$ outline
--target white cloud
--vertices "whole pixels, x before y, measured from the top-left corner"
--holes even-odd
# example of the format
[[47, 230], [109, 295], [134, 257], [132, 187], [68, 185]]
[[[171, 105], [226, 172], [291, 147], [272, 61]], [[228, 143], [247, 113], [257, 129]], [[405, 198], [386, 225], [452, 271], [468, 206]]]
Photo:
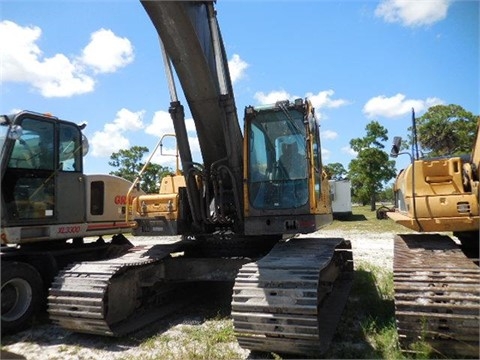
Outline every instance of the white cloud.
[[335, 139], [338, 137], [338, 133], [334, 131], [328, 130], [322, 130], [320, 131], [321, 137], [322, 139], [331, 140]]
[[117, 152], [122, 149], [126, 149], [130, 148], [130, 143], [128, 139], [120, 132], [111, 131], [106, 129], [102, 131], [95, 132], [92, 138], [89, 143], [92, 149], [91, 154], [94, 157], [109, 157], [112, 153]]
[[19, 82], [28, 83], [45, 97], [55, 97], [62, 96], [67, 97], [92, 91], [95, 83], [94, 79], [84, 73], [75, 61], [72, 61], [62, 54], [57, 54], [52, 57], [44, 57], [42, 52], [36, 43], [39, 39], [42, 32], [39, 27], [22, 27], [11, 21], [5, 20], [0, 23], [0, 36], [2, 43], [0, 50], [0, 70], [2, 82]]
[[[162, 155], [159, 150], [156, 152], [151, 160], [151, 164], [152, 163], [158, 164], [164, 167], [168, 167], [175, 171], [176, 169], [176, 164], [175, 149], [167, 149], [169, 150], [163, 149], [164, 153], [162, 154], [169, 154], [167, 155]], [[148, 158], [149, 154], [142, 160], [146, 162]], [[181, 162], [179, 158], [179, 166], [181, 169]]]
[[363, 108], [363, 113], [369, 118], [373, 118], [379, 116], [390, 118], [403, 116], [410, 113], [413, 107], [417, 113], [424, 111], [430, 107], [435, 105], [444, 104], [444, 101], [435, 97], [428, 98], [424, 100], [418, 99], [407, 99], [404, 94], [399, 93], [391, 97], [387, 97], [384, 95], [374, 97], [367, 101]]
[[190, 136], [188, 137], [193, 159], [193, 160], [198, 162], [202, 162], [201, 157], [201, 151], [199, 143], [198, 137], [194, 136]]
[[272, 104], [276, 103], [278, 101], [289, 100], [293, 100], [294, 98], [289, 93], [284, 90], [280, 90], [276, 91], [270, 91], [272, 92], [266, 94], [262, 92], [255, 92], [254, 97], [261, 105]]
[[[145, 128], [145, 132], [158, 138], [158, 141], [164, 134], [174, 134], [174, 127], [169, 113], [161, 110], [155, 113], [151, 123]], [[188, 139], [194, 161], [201, 162], [200, 145], [197, 136], [194, 122], [192, 118], [187, 118], [185, 121], [187, 132], [189, 134]], [[166, 166], [175, 167], [175, 158], [170, 156], [162, 156], [158, 150], [151, 161]], [[163, 147], [162, 152], [168, 154], [175, 154], [175, 146], [168, 140], [168, 145]]]
[[146, 134], [154, 135], [160, 137], [168, 133], [174, 133], [174, 129], [172, 121], [170, 114], [166, 111], [156, 111], [151, 123], [145, 129]]
[[382, 18], [386, 21], [392, 23], [397, 22], [409, 27], [429, 25], [446, 18], [449, 6], [450, 6], [452, 0], [383, 0], [377, 7], [375, 10], [375, 15]]
[[93, 68], [96, 73], [111, 73], [127, 65], [132, 62], [134, 58], [133, 47], [130, 41], [126, 38], [117, 37], [111, 30], [103, 29], [103, 28], [91, 34], [90, 43], [82, 50], [81, 62]]
[[0, 37], [2, 40], [2, 46], [0, 47], [2, 76], [2, 81], [25, 81], [29, 78], [27, 71], [31, 65], [38, 66], [38, 62], [37, 58], [41, 55], [41, 51], [35, 43], [39, 38], [41, 34], [41, 29], [37, 27], [22, 27], [8, 20], [5, 20], [0, 23]]
[[353, 157], [355, 157], [359, 154], [357, 152], [353, 150], [350, 146], [345, 146], [341, 148], [341, 151], [344, 153]]
[[126, 149], [130, 148], [130, 143], [128, 139], [124, 134], [126, 132], [138, 131], [144, 127], [143, 122], [144, 111], [133, 112], [127, 109], [123, 108], [117, 112], [116, 117], [111, 123], [106, 123], [104, 126], [103, 131], [99, 131], [95, 132], [90, 142], [92, 150], [92, 156], [97, 157], [109, 157], [113, 152], [117, 152], [121, 149]]
[[196, 129], [195, 124], [193, 118], [187, 118], [186, 120], [185, 118], [185, 123], [187, 131], [188, 132], [197, 134], [196, 133]]
[[113, 123], [116, 127], [122, 131], [135, 131], [144, 128], [143, 118], [145, 111], [133, 112], [127, 109], [123, 108], [118, 111]]
[[228, 61], [229, 70], [232, 83], [234, 83], [239, 80], [243, 77], [246, 69], [248, 68], [249, 64], [242, 60], [238, 54], [233, 54], [232, 58]]
[[321, 149], [321, 153], [323, 162], [324, 162], [330, 158], [331, 151], [323, 147]]
[[[169, 112], [161, 110], [155, 113], [151, 123], [145, 128], [145, 133], [159, 137], [160, 137], [166, 134], [175, 134], [173, 123]], [[188, 133], [196, 133], [196, 130], [194, 122], [192, 118], [186, 118], [185, 121], [185, 125]]]
[[328, 108], [337, 108], [341, 106], [347, 105], [349, 102], [343, 99], [339, 99], [333, 100], [331, 97], [335, 94], [334, 90], [328, 90], [320, 91], [318, 94], [308, 93], [305, 95], [312, 103], [315, 109]]
[[[322, 108], [337, 108], [349, 104], [348, 100], [340, 99], [331, 99], [335, 92], [332, 89], [328, 90], [321, 91], [316, 94], [309, 92], [304, 95], [303, 98], [308, 98], [312, 103], [312, 104], [317, 111], [317, 115], [320, 116], [319, 111]], [[273, 104], [277, 101], [288, 100], [292, 101], [302, 96], [292, 95], [284, 90], [278, 90], [276, 91], [272, 91], [268, 93], [259, 92], [255, 93], [254, 97], [261, 105], [268, 104]]]
[[[67, 97], [92, 92], [95, 87], [95, 78], [89, 73], [112, 72], [127, 64], [133, 60], [133, 51], [129, 41], [115, 36], [110, 30], [100, 30], [92, 34], [91, 42], [83, 50], [83, 57], [69, 57], [63, 54], [59, 53], [49, 57], [44, 55], [37, 43], [42, 35], [42, 30], [36, 26], [27, 26], [23, 27], [11, 21], [5, 20], [0, 22], [0, 36], [2, 43], [0, 50], [0, 64], [1, 82], [16, 82], [28, 84], [45, 97]], [[107, 46], [103, 43], [107, 40], [112, 44]], [[94, 49], [95, 55], [91, 55]]]

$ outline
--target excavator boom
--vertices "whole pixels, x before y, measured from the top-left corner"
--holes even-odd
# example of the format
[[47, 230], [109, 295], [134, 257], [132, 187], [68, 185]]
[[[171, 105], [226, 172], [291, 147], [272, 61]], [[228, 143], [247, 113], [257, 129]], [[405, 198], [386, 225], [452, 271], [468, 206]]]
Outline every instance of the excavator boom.
[[[194, 178], [200, 176], [206, 181], [205, 186], [211, 190], [215, 187], [215, 182], [222, 182], [226, 187], [228, 192], [232, 192], [234, 197], [232, 202], [241, 205], [243, 200], [240, 195], [242, 176], [243, 137], [239, 125], [225, 51], [212, 2], [156, 1], [141, 1], [159, 35], [166, 64], [167, 78], [172, 79], [170, 62], [172, 63], [184, 93], [194, 121], [203, 160], [202, 175], [195, 171], [185, 126], [183, 107], [179, 104], [174, 84], [170, 84], [171, 99], [172, 99], [170, 110], [177, 138], [179, 151], [186, 180], [188, 197], [194, 223], [201, 228], [205, 226], [202, 220], [209, 204], [202, 205], [201, 195], [197, 189], [197, 184]], [[225, 165], [231, 170], [228, 177], [221, 176], [215, 179], [216, 168], [220, 165]], [[241, 215], [239, 211], [234, 211], [235, 222], [242, 228]], [[218, 204], [223, 208], [230, 206], [223, 204]]]
[[[241, 166], [242, 144], [242, 136], [235, 110], [230, 114], [231, 118], [227, 119], [225, 111], [220, 102], [222, 96], [231, 96], [232, 106], [235, 106], [230, 78], [225, 72], [228, 72], [228, 62], [225, 56], [222, 44], [218, 38], [213, 37], [214, 32], [220, 36], [212, 2], [152, 1], [141, 1], [158, 33], [164, 48], [175, 69], [194, 120], [204, 163], [206, 167], [228, 156], [233, 158], [228, 161], [237, 161], [237, 167]], [[227, 120], [230, 133], [225, 134]]]

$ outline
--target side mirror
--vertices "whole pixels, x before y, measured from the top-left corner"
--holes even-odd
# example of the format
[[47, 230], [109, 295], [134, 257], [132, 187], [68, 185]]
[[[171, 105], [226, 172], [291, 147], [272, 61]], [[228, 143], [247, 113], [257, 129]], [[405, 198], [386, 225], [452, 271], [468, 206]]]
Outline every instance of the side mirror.
[[89, 150], [89, 143], [87, 138], [83, 133], [82, 135], [82, 155], [83, 157], [86, 156]]
[[23, 130], [21, 126], [19, 125], [12, 125], [9, 130], [8, 133], [8, 138], [14, 140], [19, 140], [23, 133]]
[[395, 136], [393, 140], [393, 143], [391, 151], [390, 156], [394, 158], [398, 157], [399, 153], [401, 148], [402, 138], [398, 136]]

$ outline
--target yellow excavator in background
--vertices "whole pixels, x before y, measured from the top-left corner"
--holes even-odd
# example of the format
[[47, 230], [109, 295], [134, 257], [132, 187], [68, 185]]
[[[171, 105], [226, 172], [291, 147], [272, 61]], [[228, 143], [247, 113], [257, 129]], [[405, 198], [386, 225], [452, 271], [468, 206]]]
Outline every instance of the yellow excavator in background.
[[[419, 233], [396, 235], [394, 239], [394, 280], [396, 317], [400, 343], [405, 350], [411, 349], [411, 344], [420, 341], [428, 343], [434, 351], [446, 355], [479, 356], [480, 282], [479, 255], [479, 221], [480, 118], [479, 117], [476, 137], [473, 144], [472, 155], [466, 156], [415, 159], [411, 154], [412, 163], [398, 174], [394, 185], [395, 201], [395, 212], [387, 212], [388, 216], [396, 222]], [[401, 154], [401, 138], [395, 137], [391, 155], [395, 157]], [[457, 237], [458, 242], [448, 235], [452, 233]]]
[[[183, 212], [182, 198], [180, 198], [180, 192], [186, 187], [185, 178], [180, 169], [178, 147], [177, 148], [175, 154], [169, 153], [163, 151], [164, 143], [165, 139], [171, 137], [176, 140], [175, 134], [165, 134], [161, 138], [147, 160], [128, 190], [126, 197], [126, 203], [130, 204], [129, 209], [125, 214], [125, 221], [131, 225], [133, 235], [140, 236], [144, 234], [153, 235], [175, 235], [179, 234], [178, 226], [182, 227], [188, 215]], [[139, 197], [137, 191], [143, 176], [151, 161], [159, 148], [161, 156], [175, 156], [176, 169], [174, 174], [166, 174], [161, 180], [160, 186], [158, 194], [143, 194]], [[131, 221], [131, 214], [135, 214], [135, 222]]]

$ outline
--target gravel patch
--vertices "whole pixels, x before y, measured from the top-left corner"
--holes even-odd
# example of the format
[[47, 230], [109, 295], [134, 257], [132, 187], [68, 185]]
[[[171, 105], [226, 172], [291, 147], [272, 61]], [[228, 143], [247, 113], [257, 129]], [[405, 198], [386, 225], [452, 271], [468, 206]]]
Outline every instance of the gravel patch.
[[354, 260], [354, 263], [365, 262], [371, 263], [384, 269], [393, 271], [393, 242], [394, 234], [389, 232], [385, 233], [358, 232], [350, 231], [335, 231], [327, 230], [316, 234], [322, 237], [342, 237], [351, 241]]
[[[180, 339], [185, 332], [185, 327], [197, 327], [208, 326], [210, 321], [220, 321], [228, 324], [228, 302], [231, 295], [230, 284], [205, 297], [203, 303], [187, 308], [127, 337], [113, 338], [69, 332], [50, 323], [45, 319], [41, 319], [32, 328], [14, 335], [1, 337], [2, 349], [1, 359], [15, 358], [14, 353], [26, 359], [39, 360], [116, 359], [146, 359], [159, 358], [156, 350], [166, 345], [173, 358], [182, 359], [182, 349], [185, 345]], [[331, 230], [321, 230], [314, 235], [322, 237], [342, 237], [351, 241], [354, 260], [357, 267], [359, 263], [367, 262], [388, 270], [392, 270], [393, 254], [393, 233], [378, 233]], [[221, 344], [234, 358], [241, 359], [256, 358], [249, 351], [241, 348], [236, 341]], [[131, 240], [134, 244], [153, 244], [158, 243], [158, 238], [150, 238], [144, 237]], [[222, 320], [211, 320], [221, 313], [225, 316]], [[156, 340], [160, 333], [165, 341]], [[170, 238], [163, 241], [173, 241], [177, 238]], [[152, 343], [148, 340], [152, 338], [156, 338]]]

